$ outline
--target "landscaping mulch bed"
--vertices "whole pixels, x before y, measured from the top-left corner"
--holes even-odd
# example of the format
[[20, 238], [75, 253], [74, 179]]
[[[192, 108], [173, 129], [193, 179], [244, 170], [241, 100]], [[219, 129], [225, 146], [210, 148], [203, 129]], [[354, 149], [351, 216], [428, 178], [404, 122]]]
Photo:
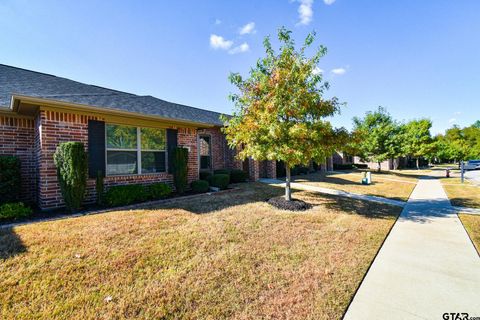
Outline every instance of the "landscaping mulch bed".
[[292, 211], [304, 211], [309, 209], [312, 208], [312, 205], [301, 200], [297, 199], [293, 199], [290, 201], [288, 201], [282, 196], [268, 199], [266, 202], [278, 209]]

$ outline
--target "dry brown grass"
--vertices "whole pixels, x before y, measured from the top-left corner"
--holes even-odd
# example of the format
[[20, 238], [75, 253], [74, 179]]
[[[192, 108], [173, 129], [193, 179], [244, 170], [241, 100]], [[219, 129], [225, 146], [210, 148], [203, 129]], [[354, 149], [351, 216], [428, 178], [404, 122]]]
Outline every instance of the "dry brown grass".
[[459, 214], [460, 219], [465, 227], [476, 248], [479, 253], [480, 251], [480, 215], [463, 214]]
[[353, 193], [377, 196], [403, 201], [407, 201], [417, 182], [417, 178], [410, 176], [403, 176], [395, 175], [392, 173], [379, 173], [381, 174], [372, 173], [372, 179], [373, 183], [370, 185], [361, 185], [362, 174], [358, 172], [354, 172], [338, 174], [327, 174], [319, 172], [302, 176], [296, 176], [294, 180], [296, 182], [327, 188], [335, 189]]
[[263, 200], [284, 191], [261, 184], [242, 184], [238, 192], [189, 200], [156, 209], [115, 212], [23, 226], [0, 231], [0, 318], [47, 319], [119, 319], [123, 318], [176, 319], [222, 319], [226, 318], [245, 319], [261, 318], [278, 319], [337, 319], [341, 317], [361, 280], [401, 209], [385, 205], [297, 192], [294, 196], [314, 204], [314, 208], [303, 213], [292, 213], [273, 209]]
[[462, 185], [459, 178], [453, 178], [451, 179], [442, 179], [443, 187], [452, 205], [455, 206], [475, 208], [480, 208], [480, 187], [469, 183], [470, 182], [466, 181]]

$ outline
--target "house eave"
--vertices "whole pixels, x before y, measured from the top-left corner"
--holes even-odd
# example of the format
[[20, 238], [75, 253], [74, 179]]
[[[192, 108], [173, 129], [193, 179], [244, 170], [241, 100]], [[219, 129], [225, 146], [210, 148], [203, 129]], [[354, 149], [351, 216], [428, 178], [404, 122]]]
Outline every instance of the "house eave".
[[145, 120], [165, 122], [166, 123], [170, 123], [175, 126], [182, 126], [198, 128], [211, 128], [219, 125], [214, 124], [177, 119], [168, 118], [154, 115], [149, 115], [105, 107], [100, 107], [81, 104], [62, 101], [60, 100], [48, 99], [22, 95], [20, 94], [12, 94], [10, 106], [11, 111], [19, 113], [20, 105], [23, 104], [27, 104], [56, 108], [64, 110], [94, 112], [98, 114], [121, 116], [128, 118], [145, 119]]

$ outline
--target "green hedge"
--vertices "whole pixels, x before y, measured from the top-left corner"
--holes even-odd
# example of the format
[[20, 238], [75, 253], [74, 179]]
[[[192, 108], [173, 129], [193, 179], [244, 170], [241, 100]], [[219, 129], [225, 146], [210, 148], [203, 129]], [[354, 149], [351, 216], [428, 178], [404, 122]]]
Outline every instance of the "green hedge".
[[230, 182], [232, 183], [236, 183], [245, 182], [247, 179], [247, 174], [245, 171], [238, 169], [232, 169], [230, 173]]
[[0, 156], [0, 204], [16, 201], [21, 191], [20, 188], [21, 184], [20, 165], [20, 161], [17, 157], [13, 156]]
[[202, 171], [199, 173], [199, 177], [201, 181], [202, 180], [208, 181], [209, 177], [212, 175], [211, 172], [207, 171]]
[[28, 217], [32, 212], [31, 208], [24, 206], [23, 202], [19, 202], [17, 203], [6, 203], [0, 206], [0, 220], [3, 219], [14, 219]]
[[225, 174], [215, 174], [209, 177], [209, 182], [210, 186], [216, 187], [222, 190], [227, 188], [229, 183], [230, 178], [229, 175]]
[[111, 206], [122, 206], [142, 202], [149, 200], [154, 200], [163, 199], [169, 196], [172, 192], [172, 188], [168, 185], [164, 183], [153, 183], [155, 184], [145, 185], [137, 184], [113, 186], [108, 189], [104, 197], [106, 205]]
[[209, 184], [207, 181], [203, 180], [196, 180], [191, 183], [191, 187], [193, 192], [198, 193], [204, 193], [209, 191]]
[[188, 167], [188, 149], [182, 147], [178, 147], [173, 150], [174, 153], [173, 158], [173, 166], [174, 184], [177, 192], [180, 194], [184, 193], [187, 187], [188, 183], [187, 176], [188, 170], [187, 165]]
[[229, 175], [231, 174], [231, 170], [229, 169], [216, 169], [218, 170], [214, 170], [214, 174], [225, 174]]
[[65, 142], [67, 143], [62, 143], [58, 146], [54, 155], [54, 162], [57, 168], [57, 175], [61, 191], [66, 207], [72, 211], [79, 210], [85, 197], [87, 182], [88, 166], [87, 155], [83, 143], [79, 142]]
[[132, 204], [138, 202], [142, 202], [148, 200], [148, 193], [146, 189], [143, 185], [135, 184], [137, 185], [125, 185], [113, 186], [109, 188], [105, 194], [105, 201], [108, 206], [120, 206]]
[[333, 169], [336, 170], [350, 170], [355, 168], [356, 167], [352, 164], [333, 164]]
[[164, 183], [156, 183], [146, 186], [149, 199], [153, 200], [162, 199], [168, 197], [172, 192], [172, 188], [168, 185]]

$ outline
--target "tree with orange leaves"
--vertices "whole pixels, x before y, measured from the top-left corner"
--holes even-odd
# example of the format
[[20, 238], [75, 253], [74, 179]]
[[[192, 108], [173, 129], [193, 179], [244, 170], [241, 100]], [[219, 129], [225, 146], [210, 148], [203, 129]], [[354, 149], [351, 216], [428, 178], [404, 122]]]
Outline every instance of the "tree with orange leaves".
[[279, 51], [275, 53], [268, 36], [264, 41], [266, 57], [259, 59], [255, 67], [251, 69], [249, 76], [246, 80], [238, 73], [230, 74], [229, 79], [240, 91], [230, 96], [236, 107], [232, 118], [224, 118], [225, 124], [224, 130], [230, 147], [240, 149], [238, 156], [241, 160], [250, 157], [256, 160], [269, 160], [284, 161], [286, 169], [286, 186], [285, 199], [291, 201], [290, 183], [291, 179], [290, 169], [295, 165], [306, 164], [312, 159], [322, 163], [340, 145], [345, 143], [347, 134], [345, 129], [334, 129], [326, 118], [339, 113], [341, 105], [335, 97], [328, 99], [323, 98], [324, 93], [329, 87], [328, 82], [323, 81], [321, 73], [318, 68], [318, 62], [326, 53], [326, 47], [320, 46], [312, 57], [306, 57], [306, 50], [314, 43], [315, 33], [309, 34], [300, 50], [296, 50], [290, 31], [280, 27], [278, 31], [278, 38], [281, 44]]

